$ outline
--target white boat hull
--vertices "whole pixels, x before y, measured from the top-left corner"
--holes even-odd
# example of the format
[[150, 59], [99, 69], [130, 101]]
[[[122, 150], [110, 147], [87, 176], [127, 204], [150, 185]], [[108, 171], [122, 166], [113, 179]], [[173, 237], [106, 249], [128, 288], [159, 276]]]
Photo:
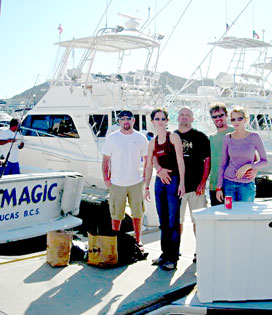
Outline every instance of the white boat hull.
[[2, 243], [29, 238], [45, 234], [49, 231], [64, 229], [68, 229], [81, 224], [82, 220], [73, 216], [79, 214], [79, 208], [83, 186], [83, 178], [79, 173], [73, 172], [50, 172], [52, 173], [28, 174], [24, 174], [3, 176], [0, 180], [0, 243]]

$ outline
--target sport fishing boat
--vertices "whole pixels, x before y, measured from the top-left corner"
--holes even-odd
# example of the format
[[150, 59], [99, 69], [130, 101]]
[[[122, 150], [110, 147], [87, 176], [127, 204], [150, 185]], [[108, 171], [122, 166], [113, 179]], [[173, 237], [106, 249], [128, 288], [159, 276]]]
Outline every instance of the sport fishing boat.
[[[155, 36], [145, 35], [137, 29], [139, 25], [136, 18], [125, 15], [128, 20], [124, 26], [102, 28], [93, 36], [63, 41], [56, 44], [65, 50], [51, 82], [49, 90], [33, 109], [28, 111], [22, 123], [21, 130], [24, 137], [25, 147], [20, 153], [21, 164], [28, 168], [36, 167], [57, 170], [74, 170], [84, 175], [85, 187], [91, 187], [99, 189], [105, 189], [101, 168], [102, 155], [101, 151], [106, 135], [119, 128], [117, 121], [117, 115], [122, 110], [127, 109], [133, 112], [136, 120], [134, 128], [145, 134], [152, 129], [149, 114], [157, 104], [162, 104], [163, 95], [158, 84], [159, 75], [156, 71], [161, 36]], [[108, 75], [91, 72], [100, 53], [112, 61], [113, 57], [117, 57], [117, 68], [116, 73]], [[122, 65], [127, 57], [131, 58], [134, 51], [141, 56], [145, 53], [143, 69], [132, 73], [122, 73]], [[80, 57], [76, 59], [76, 54], [79, 50]], [[76, 60], [78, 60], [78, 66], [74, 67]], [[154, 63], [150, 70], [150, 62]]]
[[[154, 106], [161, 101], [158, 84], [159, 74], [148, 69], [153, 52], [159, 48], [159, 42], [156, 38], [142, 34], [135, 28], [138, 24], [133, 18], [129, 18], [126, 27], [106, 28], [99, 30], [95, 36], [69, 40], [56, 43], [65, 50], [53, 79], [49, 90], [45, 95], [25, 117], [23, 121], [21, 131], [24, 137], [25, 147], [21, 154], [20, 159], [24, 165], [66, 170], [76, 170], [85, 175], [85, 185], [104, 188], [100, 166], [102, 158], [101, 149], [107, 134], [119, 128], [117, 122], [117, 115], [121, 110], [128, 109], [134, 113], [136, 119], [135, 130], [146, 133], [150, 126], [148, 115]], [[147, 54], [144, 69], [132, 74], [125, 74], [120, 71], [127, 52], [135, 50], [145, 50]], [[117, 73], [111, 75], [93, 74], [92, 68], [98, 53], [106, 53], [111, 60], [115, 55], [118, 59]], [[69, 58], [74, 62], [75, 50], [81, 50], [82, 55], [76, 68], [70, 69]]]
[[[265, 173], [272, 173], [272, 135], [271, 130], [272, 108], [272, 97], [271, 83], [269, 77], [272, 71], [271, 44], [262, 40], [254, 38], [223, 37], [221, 40], [208, 43], [212, 47], [209, 53], [197, 68], [198, 70], [205, 66], [204, 61], [209, 58], [208, 70], [212, 67], [212, 58], [216, 53], [215, 49], [224, 49], [229, 53], [230, 61], [225, 72], [220, 72], [215, 79], [209, 81], [209, 85], [206, 83], [208, 79], [196, 76], [197, 70], [178, 92], [173, 93], [166, 96], [166, 101], [171, 112], [171, 121], [176, 122], [178, 109], [182, 106], [188, 106], [193, 110], [195, 119], [194, 125], [208, 135], [216, 131], [209, 114], [209, 105], [217, 101], [223, 102], [230, 108], [235, 105], [240, 105], [246, 108], [249, 114], [248, 126], [250, 130], [254, 130], [260, 133], [263, 140], [269, 156], [269, 166], [261, 171]], [[193, 84], [198, 84], [197, 93], [183, 93]], [[204, 73], [203, 68], [199, 73]]]

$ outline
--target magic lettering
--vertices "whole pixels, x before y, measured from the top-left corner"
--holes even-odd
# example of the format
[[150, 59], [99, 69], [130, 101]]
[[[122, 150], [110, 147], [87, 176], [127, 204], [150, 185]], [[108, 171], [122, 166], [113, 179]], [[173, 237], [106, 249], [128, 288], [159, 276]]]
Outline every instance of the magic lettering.
[[19, 206], [22, 204], [28, 204], [32, 203], [36, 204], [40, 202], [44, 202], [48, 200], [53, 202], [57, 198], [56, 193], [56, 189], [58, 185], [57, 183], [53, 183], [49, 185], [47, 183], [43, 185], [38, 184], [31, 188], [27, 186], [24, 187], [18, 191], [15, 187], [11, 189], [6, 189], [2, 190], [0, 208], [3, 208], [7, 206]]

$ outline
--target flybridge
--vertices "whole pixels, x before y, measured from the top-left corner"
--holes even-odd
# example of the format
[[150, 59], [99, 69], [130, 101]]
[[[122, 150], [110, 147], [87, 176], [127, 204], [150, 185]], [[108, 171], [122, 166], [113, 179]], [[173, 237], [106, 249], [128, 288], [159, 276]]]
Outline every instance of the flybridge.
[[49, 231], [61, 229], [68, 229], [81, 224], [83, 221], [73, 216], [78, 214], [83, 186], [83, 176], [75, 172], [56, 172], [52, 173], [32, 174], [26, 174], [6, 176], [0, 179], [0, 243], [33, 237], [45, 234]]

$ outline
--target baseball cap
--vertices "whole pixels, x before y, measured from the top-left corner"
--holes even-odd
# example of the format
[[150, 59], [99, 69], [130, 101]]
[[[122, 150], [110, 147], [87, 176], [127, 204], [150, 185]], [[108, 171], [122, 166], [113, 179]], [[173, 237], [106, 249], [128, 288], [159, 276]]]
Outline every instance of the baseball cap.
[[118, 115], [118, 119], [119, 119], [126, 116], [126, 117], [130, 117], [130, 118], [134, 117], [132, 112], [127, 110], [123, 110], [125, 111], [121, 111]]

